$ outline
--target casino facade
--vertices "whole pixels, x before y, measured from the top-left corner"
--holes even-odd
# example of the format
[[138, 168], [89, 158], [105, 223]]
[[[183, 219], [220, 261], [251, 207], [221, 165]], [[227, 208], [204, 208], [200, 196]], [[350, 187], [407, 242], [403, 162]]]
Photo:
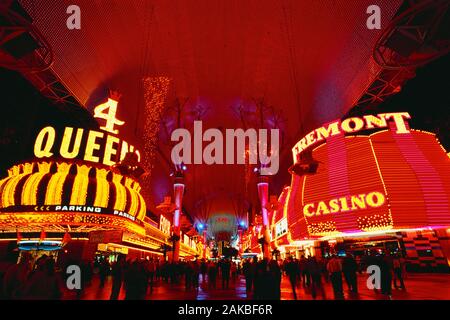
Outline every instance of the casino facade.
[[[90, 260], [97, 254], [111, 255], [113, 260], [118, 253], [126, 255], [130, 258], [142, 258], [163, 256], [161, 246], [170, 246], [170, 221], [163, 217], [157, 222], [148, 217], [145, 201], [140, 193], [141, 188], [138, 182], [131, 177], [98, 166], [62, 161], [37, 161], [18, 164], [9, 170], [8, 177], [0, 181], [1, 202], [0, 207], [1, 244], [6, 245], [17, 238], [20, 249], [22, 240], [26, 244], [35, 240], [37, 247], [46, 241], [60, 241], [58, 249], [65, 248], [60, 254], [66, 258]], [[200, 254], [201, 247], [189, 237], [181, 244], [181, 257], [193, 257]]]
[[[292, 179], [290, 186], [285, 187], [278, 200], [277, 207], [272, 212], [271, 249], [280, 251], [283, 256], [287, 254], [324, 256], [349, 253], [359, 256], [382, 253], [404, 254], [410, 271], [449, 271], [450, 258], [450, 158], [433, 133], [413, 129], [408, 126], [409, 114], [372, 115], [338, 120], [313, 131], [293, 147], [293, 156], [296, 162], [291, 168]], [[252, 230], [247, 247], [259, 252], [257, 230]], [[313, 170], [311, 164], [318, 164]]]
[[[143, 173], [140, 164], [140, 153], [134, 146], [119, 138], [119, 131], [114, 128], [117, 123], [108, 128], [112, 119], [106, 119], [106, 125], [98, 130], [68, 127], [58, 128], [47, 126], [39, 130], [34, 143], [34, 158], [15, 165], [8, 169], [7, 177], [0, 180], [0, 240], [1, 252], [5, 256], [14, 250], [19, 252], [19, 257], [25, 250], [33, 253], [35, 259], [44, 254], [52, 255], [57, 261], [63, 264], [67, 261], [89, 261], [106, 258], [112, 263], [122, 254], [129, 259], [169, 259], [177, 242], [177, 254], [180, 259], [192, 259], [203, 255], [204, 246], [189, 223], [179, 233], [179, 238], [175, 241], [171, 238], [173, 229], [173, 209], [169, 210], [164, 206], [156, 212], [150, 212], [143, 197], [139, 177]], [[110, 98], [118, 96], [112, 94], [109, 98], [94, 109], [93, 118], [105, 118], [100, 110], [117, 106], [117, 101]]]

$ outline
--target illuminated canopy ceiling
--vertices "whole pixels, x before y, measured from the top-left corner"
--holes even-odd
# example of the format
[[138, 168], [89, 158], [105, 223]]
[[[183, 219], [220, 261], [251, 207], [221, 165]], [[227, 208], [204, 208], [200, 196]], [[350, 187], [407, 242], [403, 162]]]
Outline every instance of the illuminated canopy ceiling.
[[[194, 119], [203, 120], [204, 127], [227, 128], [280, 128], [282, 132], [282, 155], [280, 173], [271, 183], [277, 186], [270, 193], [279, 193], [283, 184], [290, 184], [286, 168], [292, 163], [291, 148], [310, 129], [342, 116], [358, 100], [365, 89], [373, 80], [380, 67], [372, 60], [372, 50], [382, 30], [368, 30], [366, 26], [367, 7], [374, 2], [370, 0], [348, 1], [230, 1], [226, 0], [210, 1], [90, 0], [79, 0], [75, 2], [81, 9], [81, 30], [66, 29], [67, 8], [74, 1], [21, 0], [23, 5], [52, 47], [55, 55], [54, 70], [78, 99], [90, 109], [104, 97], [109, 87], [123, 93], [119, 105], [118, 118], [127, 121], [127, 130], [123, 130], [124, 138], [142, 145], [150, 107], [144, 97], [149, 87], [142, 80], [149, 77], [168, 77], [170, 81], [162, 115], [158, 146], [150, 185], [152, 191], [150, 207], [159, 204], [172, 189], [169, 173], [170, 146], [168, 136], [173, 128], [180, 126], [191, 129]], [[211, 213], [229, 213], [243, 215], [251, 202], [257, 207], [256, 185], [243, 166], [233, 165], [224, 166], [190, 165], [187, 172], [185, 207], [190, 214], [205, 221]], [[381, 8], [383, 29], [387, 26], [400, 4], [400, 0], [376, 1]]]

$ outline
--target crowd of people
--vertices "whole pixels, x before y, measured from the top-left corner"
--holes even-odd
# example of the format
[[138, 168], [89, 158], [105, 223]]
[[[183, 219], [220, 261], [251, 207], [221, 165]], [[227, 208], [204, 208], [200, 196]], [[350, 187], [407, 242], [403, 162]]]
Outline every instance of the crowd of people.
[[[105, 280], [111, 274], [113, 284], [112, 288], [111, 299], [117, 299], [123, 284], [126, 294], [125, 299], [140, 299], [144, 298], [148, 290], [152, 293], [154, 284], [157, 280], [168, 284], [180, 284], [184, 283], [185, 290], [198, 290], [200, 285], [200, 280], [208, 285], [208, 289], [215, 289], [219, 288], [226, 289], [230, 289], [230, 281], [236, 281], [239, 271], [239, 265], [229, 259], [223, 259], [219, 261], [196, 260], [190, 261], [181, 261], [174, 263], [153, 258], [130, 261], [132, 260], [125, 261], [121, 255], [117, 261], [110, 265], [105, 258], [100, 261], [93, 267], [99, 269], [100, 283], [100, 287], [104, 286]], [[220, 288], [217, 284], [219, 276], [222, 282]]]
[[[111, 291], [109, 295], [110, 300], [117, 300], [122, 290], [125, 294], [124, 299], [129, 300], [145, 299], [147, 295], [152, 293], [156, 282], [165, 283], [170, 286], [175, 284], [184, 285], [185, 291], [198, 290], [201, 284], [204, 290], [230, 290], [230, 282], [235, 283], [240, 275], [245, 277], [247, 297], [251, 299], [281, 299], [281, 283], [283, 275], [288, 279], [294, 299], [298, 299], [297, 290], [301, 287], [315, 299], [319, 295], [326, 300], [324, 283], [331, 283], [335, 299], [344, 299], [344, 282], [350, 294], [358, 294], [358, 286], [357, 275], [370, 265], [379, 267], [381, 273], [379, 289], [375, 284], [374, 291], [380, 289], [381, 294], [391, 297], [392, 291], [392, 284], [397, 288], [405, 289], [404, 278], [404, 262], [401, 257], [388, 255], [368, 255], [363, 260], [354, 258], [350, 253], [342, 257], [335, 255], [325, 258], [307, 257], [303, 256], [299, 259], [288, 257], [284, 260], [266, 259], [245, 259], [239, 263], [231, 259], [211, 260], [199, 259], [174, 263], [154, 258], [144, 259], [128, 259], [120, 254], [112, 264], [105, 258], [97, 259], [94, 263], [67, 261], [67, 265], [76, 264], [81, 268], [81, 288], [76, 290], [77, 298], [82, 298], [84, 289], [91, 286], [94, 274], [98, 274], [99, 282], [99, 289], [103, 289], [108, 278], [111, 277]], [[3, 274], [1, 293], [3, 299], [62, 299], [67, 277], [65, 273], [57, 271], [53, 257], [44, 255], [32, 264], [30, 255], [24, 252], [18, 264], [11, 265]]]
[[289, 280], [294, 298], [297, 299], [297, 292], [296, 288], [303, 286], [311, 294], [314, 300], [319, 293], [325, 300], [324, 283], [331, 282], [335, 299], [344, 299], [344, 281], [350, 294], [358, 295], [358, 282], [357, 273], [361, 274], [369, 266], [374, 266], [379, 268], [380, 274], [379, 282], [374, 276], [373, 281], [373, 288], [377, 293], [380, 289], [380, 293], [391, 299], [392, 291], [392, 284], [396, 288], [406, 290], [404, 282], [405, 266], [405, 261], [400, 255], [381, 254], [374, 254], [363, 256], [363, 259], [353, 257], [350, 253], [342, 257], [336, 255], [332, 255], [324, 259], [313, 257], [305, 258], [303, 255], [300, 260], [290, 257], [283, 262], [283, 269]]
[[60, 299], [62, 296], [62, 284], [61, 279], [56, 271], [55, 265], [55, 261], [51, 256], [43, 255], [37, 259], [33, 266], [31, 254], [24, 253], [21, 258], [19, 264], [13, 264], [7, 269], [3, 275], [1, 296], [3, 299], [26, 300], [49, 300]]

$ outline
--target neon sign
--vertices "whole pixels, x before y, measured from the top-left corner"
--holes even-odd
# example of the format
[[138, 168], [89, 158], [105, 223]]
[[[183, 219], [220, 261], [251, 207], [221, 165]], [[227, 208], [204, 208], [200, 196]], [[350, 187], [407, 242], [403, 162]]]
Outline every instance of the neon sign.
[[[118, 130], [114, 129], [114, 125], [124, 125], [125, 122], [117, 119], [116, 116], [118, 102], [108, 97], [108, 102], [101, 104], [94, 108], [94, 117], [97, 118], [106, 120], [106, 125], [101, 127], [102, 130], [107, 131], [113, 134], [118, 134]], [[108, 110], [108, 112], [104, 111]]]
[[[136, 152], [140, 161], [140, 153], [134, 146], [130, 145], [125, 141], [103, 132], [92, 130], [86, 130], [82, 128], [78, 128], [74, 138], [74, 128], [70, 127], [66, 127], [62, 139], [61, 143], [57, 146], [56, 137], [56, 132], [55, 128], [49, 126], [42, 129], [39, 133], [35, 141], [34, 149], [34, 153], [37, 158], [48, 158], [52, 157], [56, 154], [65, 159], [74, 159], [81, 156], [83, 160], [98, 163], [102, 163], [105, 165], [110, 166], [124, 159], [125, 155], [129, 152]], [[82, 143], [83, 137], [86, 142]]]
[[353, 196], [336, 198], [332, 199], [327, 202], [323, 201], [318, 202], [318, 204], [314, 203], [310, 203], [306, 204], [303, 208], [303, 212], [306, 217], [311, 217], [329, 214], [332, 213], [339, 213], [353, 211], [363, 209], [370, 207], [375, 208], [382, 206], [386, 201], [385, 197], [382, 193], [374, 191], [367, 194], [351, 195]]
[[90, 213], [112, 215], [116, 216], [123, 217], [132, 221], [136, 221], [136, 217], [126, 212], [119, 210], [100, 207], [93, 206], [77, 205], [48, 205], [38, 206], [22, 205], [17, 206], [12, 206], [4, 208], [0, 208], [0, 212], [63, 212], [85, 212]]
[[32, 213], [41, 212], [54, 214], [67, 213], [102, 215], [109, 215], [125, 218], [132, 221], [141, 220], [145, 217], [146, 208], [144, 199], [140, 193], [141, 187], [136, 180], [102, 168], [72, 163], [60, 162], [33, 162], [16, 165], [8, 170], [8, 177], [0, 181], [0, 212], [9, 213]]
[[65, 159], [71, 159], [80, 158], [86, 161], [97, 163], [101, 163], [107, 166], [111, 166], [124, 159], [128, 152], [134, 152], [138, 157], [138, 161], [140, 161], [140, 152], [134, 146], [112, 134], [118, 134], [118, 130], [114, 128], [117, 125], [122, 125], [126, 122], [116, 119], [117, 105], [117, 101], [109, 98], [107, 102], [100, 105], [94, 108], [94, 117], [106, 120], [106, 125], [101, 127], [102, 131], [91, 130], [80, 128], [66, 127], [62, 138], [57, 139], [55, 127], [50, 126], [44, 127], [37, 135], [34, 146], [34, 155], [38, 158], [49, 158], [54, 156], [55, 154]]
[[216, 223], [229, 223], [229, 219], [226, 217], [217, 217], [216, 219]]
[[275, 226], [275, 237], [277, 238], [287, 233], [288, 227], [287, 220], [286, 218], [282, 218]]
[[160, 221], [159, 228], [162, 232], [168, 235], [170, 235], [171, 224], [169, 220], [162, 215], [160, 217]]
[[405, 119], [411, 119], [410, 115], [406, 112], [400, 112], [398, 113], [386, 113], [375, 115], [366, 115], [361, 118], [359, 117], [354, 117], [348, 118], [342, 121], [340, 120], [335, 121], [321, 127], [313, 130], [300, 140], [292, 149], [294, 164], [298, 161], [299, 154], [306, 149], [320, 142], [324, 142], [328, 138], [336, 135], [348, 133], [355, 133], [359, 131], [378, 128], [388, 128], [388, 120], [393, 120], [396, 129], [396, 133], [399, 134], [409, 133], [410, 131], [406, 124]]

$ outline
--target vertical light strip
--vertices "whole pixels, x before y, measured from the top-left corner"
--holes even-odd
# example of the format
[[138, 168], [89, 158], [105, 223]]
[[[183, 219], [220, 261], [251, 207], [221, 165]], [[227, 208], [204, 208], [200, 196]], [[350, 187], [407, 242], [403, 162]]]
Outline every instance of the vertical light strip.
[[77, 165], [77, 173], [73, 182], [73, 186], [71, 194], [70, 205], [84, 205], [86, 204], [88, 184], [89, 184], [89, 179], [88, 175], [89, 173], [90, 167], [83, 165]]
[[62, 202], [62, 198], [63, 186], [70, 169], [71, 164], [65, 163], [57, 163], [57, 171], [50, 179], [47, 188], [45, 198], [45, 205], [60, 205]]
[[28, 175], [32, 173], [33, 168], [33, 164], [28, 163], [22, 166], [23, 170], [24, 170], [22, 174], [20, 174], [19, 175], [20, 171], [15, 171], [18, 175], [15, 177], [11, 178], [5, 183], [2, 194], [2, 207], [7, 207], [15, 205], [15, 196], [16, 188], [21, 179]]
[[113, 182], [115, 186], [116, 190], [116, 197], [114, 207], [115, 210], [124, 211], [126, 207], [126, 202], [127, 204], [126, 197], [127, 193], [125, 188], [121, 183], [122, 176], [115, 173], [113, 173]]
[[[292, 175], [291, 184], [289, 191], [289, 194], [286, 200], [286, 204], [288, 227], [289, 231], [288, 236], [288, 240], [292, 233], [296, 237], [300, 237], [301, 230], [301, 226], [303, 222], [307, 223], [305, 218], [303, 216], [302, 208], [298, 208], [298, 203], [304, 198], [304, 192], [306, 184], [306, 181], [302, 180], [306, 178], [306, 176], [300, 177], [296, 175]], [[300, 193], [299, 190], [300, 186], [302, 188]], [[297, 195], [302, 195], [299, 197]], [[299, 198], [299, 201], [296, 200]]]
[[127, 177], [125, 181], [125, 185], [128, 189], [131, 197], [130, 209], [129, 207], [128, 213], [134, 216], [136, 216], [138, 208], [138, 197], [136, 192], [132, 187], [132, 185], [134, 181], [130, 178]]
[[[10, 176], [1, 180], [0, 181], [0, 194], [3, 194], [3, 189], [5, 184], [6, 186], [6, 182], [10, 180]], [[0, 198], [0, 203], [2, 203], [2, 198]]]
[[386, 185], [382, 174], [381, 169], [379, 165], [378, 159], [375, 152], [371, 138], [372, 137], [369, 137], [369, 141], [373, 156], [375, 161], [379, 176], [381, 180], [386, 198], [387, 202], [389, 219], [390, 219], [390, 227], [388, 228], [393, 228], [394, 224], [391, 208], [389, 201], [389, 196], [388, 194]]
[[107, 180], [107, 175], [109, 171], [105, 169], [99, 169], [99, 167], [96, 171], [96, 191], [95, 195], [94, 206], [98, 207], [102, 207], [106, 208], [108, 206], [109, 198], [109, 194], [110, 188], [109, 183]]
[[289, 243], [292, 241], [289, 223], [288, 212], [288, 208], [291, 195], [291, 187], [288, 187], [288, 190], [285, 199], [283, 210], [283, 218], [285, 218], [288, 224], [287, 229], [287, 239]]
[[139, 211], [137, 215], [136, 214], [136, 219], [141, 220], [143, 220], [146, 215], [146, 205], [145, 201], [143, 197], [139, 192], [138, 194], [140, 207], [139, 205]]
[[51, 164], [47, 162], [38, 163], [38, 171], [30, 176], [26, 181], [22, 189], [22, 205], [37, 205], [37, 198], [38, 188], [39, 184], [45, 175], [49, 173]]
[[179, 228], [179, 224], [180, 216], [182, 212], [182, 204], [183, 196], [185, 185], [181, 183], [176, 183], [173, 185], [174, 189], [174, 200], [176, 207], [174, 214], [173, 224], [175, 228]]
[[8, 182], [5, 184], [2, 195], [2, 207], [7, 207], [15, 205], [15, 199], [14, 201], [15, 195], [16, 187], [20, 180], [24, 177], [25, 177], [25, 174], [21, 174], [13, 178], [10, 178]]
[[304, 174], [303, 179], [302, 189], [301, 204], [303, 209], [304, 203], [304, 192], [306, 185], [306, 180], [307, 176], [305, 175]]
[[[351, 190], [349, 178], [350, 170], [348, 166], [348, 149], [347, 140], [343, 133], [329, 138], [326, 144], [326, 148], [328, 157], [328, 180], [329, 194], [324, 196], [331, 196], [334, 198], [351, 195]], [[344, 215], [339, 216], [339, 219], [334, 219], [336, 230], [340, 232], [344, 230], [358, 230], [356, 213], [350, 210]]]
[[267, 208], [266, 207], [268, 200], [268, 183], [266, 182], [261, 182], [257, 184], [259, 198], [260, 200], [262, 215], [263, 220], [263, 224], [265, 227], [269, 227], [268, 212]]

